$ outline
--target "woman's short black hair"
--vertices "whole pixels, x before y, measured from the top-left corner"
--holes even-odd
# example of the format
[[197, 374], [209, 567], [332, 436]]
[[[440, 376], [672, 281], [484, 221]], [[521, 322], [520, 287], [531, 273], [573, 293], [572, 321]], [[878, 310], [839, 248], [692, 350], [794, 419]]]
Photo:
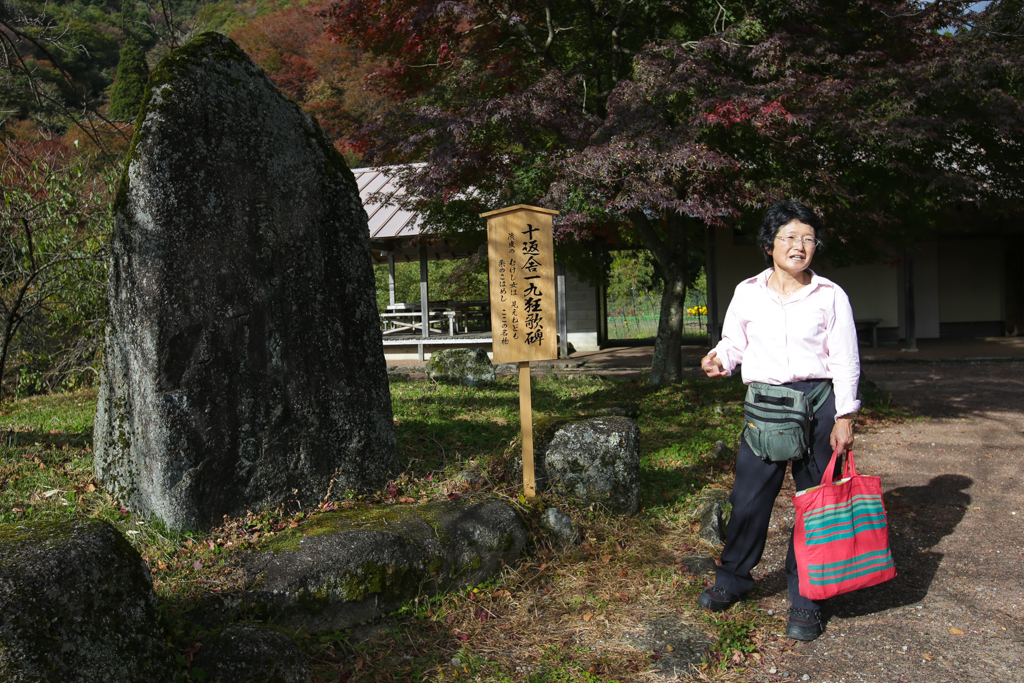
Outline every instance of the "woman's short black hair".
[[795, 200], [784, 200], [773, 205], [767, 210], [758, 234], [757, 243], [764, 254], [768, 265], [772, 264], [771, 254], [776, 236], [781, 228], [793, 220], [797, 220], [808, 225], [815, 230], [816, 250], [820, 251], [823, 246], [821, 237], [822, 227], [822, 221], [812, 210], [805, 205]]

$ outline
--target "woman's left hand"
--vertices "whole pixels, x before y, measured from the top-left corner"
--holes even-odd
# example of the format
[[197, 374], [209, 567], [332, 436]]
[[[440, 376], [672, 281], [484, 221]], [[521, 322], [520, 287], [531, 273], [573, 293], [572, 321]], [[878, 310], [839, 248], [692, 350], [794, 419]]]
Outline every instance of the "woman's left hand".
[[853, 418], [849, 417], [840, 417], [836, 421], [830, 436], [830, 444], [834, 451], [839, 450], [841, 454], [848, 453], [851, 449], [854, 441], [853, 428]]

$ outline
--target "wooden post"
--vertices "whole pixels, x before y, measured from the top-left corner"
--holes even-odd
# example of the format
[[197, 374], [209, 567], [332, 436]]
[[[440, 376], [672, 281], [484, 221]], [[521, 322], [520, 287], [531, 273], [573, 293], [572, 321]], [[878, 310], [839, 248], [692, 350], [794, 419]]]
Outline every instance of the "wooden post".
[[531, 383], [530, 366], [529, 361], [520, 361], [519, 366], [519, 378], [522, 448], [523, 482], [525, 495], [532, 498], [536, 495], [533, 440]]
[[421, 243], [419, 249], [420, 271], [420, 298], [422, 333], [423, 338], [429, 337], [429, 306], [428, 283], [427, 249], [425, 243]]
[[558, 349], [559, 358], [568, 358], [567, 321], [567, 311], [565, 285], [565, 270], [564, 266], [560, 264], [556, 264], [557, 311], [559, 340]]
[[518, 363], [519, 377], [524, 494], [530, 498], [536, 495], [534, 464], [530, 360], [552, 360], [558, 358], [557, 333], [559, 326], [552, 230], [552, 218], [558, 212], [536, 207], [519, 205], [483, 214], [488, 219], [488, 243], [493, 363]]
[[396, 302], [396, 278], [394, 254], [389, 252], [388, 256], [389, 290], [389, 304], [393, 306]]

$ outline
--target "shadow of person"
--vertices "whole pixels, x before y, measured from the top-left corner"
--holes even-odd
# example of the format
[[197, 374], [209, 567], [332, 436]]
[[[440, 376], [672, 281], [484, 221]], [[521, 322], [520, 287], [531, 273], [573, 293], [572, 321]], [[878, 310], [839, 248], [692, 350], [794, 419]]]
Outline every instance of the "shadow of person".
[[897, 571], [897, 577], [885, 583], [834, 597], [822, 603], [823, 612], [827, 615], [846, 618], [866, 615], [918, 602], [926, 596], [944, 555], [931, 549], [943, 538], [952, 533], [963, 518], [972, 498], [964, 491], [974, 483], [970, 477], [957, 474], [945, 474], [933, 478], [926, 486], [895, 488], [883, 495], [887, 514], [890, 547]]

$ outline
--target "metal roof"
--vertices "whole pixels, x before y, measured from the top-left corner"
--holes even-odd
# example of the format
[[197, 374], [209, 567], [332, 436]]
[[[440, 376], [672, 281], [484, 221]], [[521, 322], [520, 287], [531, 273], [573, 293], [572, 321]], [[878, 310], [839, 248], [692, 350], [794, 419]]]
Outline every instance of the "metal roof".
[[[467, 258], [476, 251], [476, 247], [454, 243], [450, 240], [427, 235], [421, 240], [420, 214], [398, 206], [406, 194], [397, 177], [400, 166], [352, 169], [367, 217], [371, 244], [371, 255], [374, 263], [387, 263], [389, 256], [396, 261], [418, 261], [423, 254], [428, 260]], [[481, 234], [484, 227], [481, 221]]]
[[[390, 173], [393, 167], [352, 169], [367, 217], [371, 241], [419, 236], [419, 214], [397, 206], [406, 193]], [[394, 204], [386, 199], [382, 202], [370, 200], [377, 193], [382, 193], [384, 198], [395, 198]]]

